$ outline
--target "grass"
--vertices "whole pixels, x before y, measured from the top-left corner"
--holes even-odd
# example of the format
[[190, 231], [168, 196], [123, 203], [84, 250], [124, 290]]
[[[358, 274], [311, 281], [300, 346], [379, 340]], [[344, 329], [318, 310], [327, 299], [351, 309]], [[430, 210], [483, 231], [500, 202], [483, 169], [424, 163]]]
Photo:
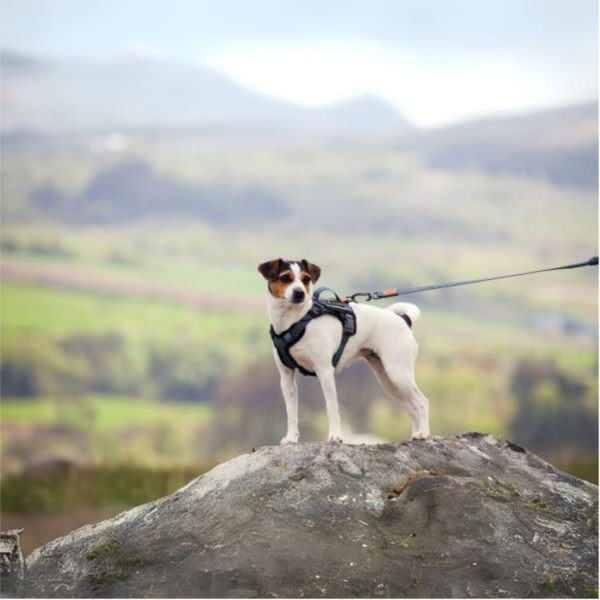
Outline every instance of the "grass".
[[3, 335], [34, 331], [54, 337], [61, 337], [75, 333], [101, 334], [111, 332], [118, 332], [124, 335], [151, 338], [170, 338], [194, 332], [206, 339], [206, 343], [231, 336], [244, 338], [266, 326], [266, 317], [244, 313], [222, 312], [204, 310], [198, 311], [170, 302], [111, 296], [93, 293], [51, 288], [28, 284], [4, 283], [1, 292], [2, 313], [1, 330]]
[[[71, 402], [77, 405], [72, 413], [79, 414], [82, 426], [91, 418], [96, 429], [112, 431], [135, 424], [136, 426], [153, 425], [170, 425], [193, 423], [200, 424], [209, 420], [213, 411], [208, 405], [189, 403], [165, 403], [137, 398], [106, 396], [87, 396]], [[64, 403], [50, 398], [23, 399], [3, 398], [0, 404], [0, 418], [4, 424], [57, 425], [64, 423], [65, 411]]]
[[[156, 467], [150, 468], [137, 465], [128, 465], [77, 467], [60, 468], [39, 476], [24, 474], [8, 478], [3, 481], [1, 490], [3, 511], [18, 513], [44, 512], [49, 513], [67, 513], [81, 507], [114, 508], [122, 509], [148, 502], [174, 492], [194, 478], [210, 469], [212, 465], [198, 465], [191, 467]], [[104, 553], [111, 550], [109, 546], [100, 551]]]
[[205, 460], [202, 450], [202, 441], [210, 431], [213, 413], [211, 406], [194, 403], [170, 403], [134, 398], [107, 396], [83, 396], [78, 398], [63, 398], [3, 399], [0, 405], [0, 416], [2, 423], [2, 468], [4, 477], [23, 472], [25, 466], [31, 462], [62, 462], [115, 467], [121, 465], [144, 468], [149, 467], [176, 468], [193, 465], [200, 459]]

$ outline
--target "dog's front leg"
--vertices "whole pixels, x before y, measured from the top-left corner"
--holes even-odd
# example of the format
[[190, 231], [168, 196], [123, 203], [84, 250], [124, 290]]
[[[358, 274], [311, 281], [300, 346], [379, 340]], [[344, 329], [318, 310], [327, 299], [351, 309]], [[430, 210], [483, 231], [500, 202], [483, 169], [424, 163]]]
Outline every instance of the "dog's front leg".
[[278, 361], [278, 365], [280, 374], [280, 383], [286, 406], [287, 418], [287, 434], [281, 441], [281, 445], [293, 444], [297, 443], [299, 438], [298, 419], [298, 391], [296, 379], [296, 373], [295, 369], [289, 369]]
[[330, 368], [317, 371], [317, 375], [320, 382], [325, 399], [329, 425], [329, 432], [328, 441], [331, 443], [341, 443], [342, 439], [341, 420], [339, 412], [336, 386], [335, 381], [334, 369]]

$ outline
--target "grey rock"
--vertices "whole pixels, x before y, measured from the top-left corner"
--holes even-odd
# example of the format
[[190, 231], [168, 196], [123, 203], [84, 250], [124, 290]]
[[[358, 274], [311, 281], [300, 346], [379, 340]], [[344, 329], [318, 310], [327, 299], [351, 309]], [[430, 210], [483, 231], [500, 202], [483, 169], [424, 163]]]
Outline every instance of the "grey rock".
[[20, 537], [25, 529], [14, 529], [0, 532], [0, 589], [2, 597], [10, 597], [15, 595], [19, 595], [25, 574], [25, 567], [20, 542]]
[[96, 525], [86, 526], [35, 551], [27, 561], [27, 597], [186, 597], [209, 598], [332, 597], [577, 597], [597, 595], [598, 557], [598, 487], [561, 472], [523, 448], [494, 436], [472, 433], [450, 438], [434, 438], [427, 441], [367, 446], [312, 444], [264, 448], [226, 462], [167, 497], [133, 509]]

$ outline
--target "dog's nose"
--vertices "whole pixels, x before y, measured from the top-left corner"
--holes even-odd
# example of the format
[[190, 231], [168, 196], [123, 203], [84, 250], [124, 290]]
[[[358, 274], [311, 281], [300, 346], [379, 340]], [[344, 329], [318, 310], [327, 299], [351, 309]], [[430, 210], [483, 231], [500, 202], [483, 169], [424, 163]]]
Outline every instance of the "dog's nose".
[[305, 297], [305, 293], [303, 290], [295, 289], [293, 293], [292, 298], [293, 302], [298, 302], [298, 303], [303, 301]]

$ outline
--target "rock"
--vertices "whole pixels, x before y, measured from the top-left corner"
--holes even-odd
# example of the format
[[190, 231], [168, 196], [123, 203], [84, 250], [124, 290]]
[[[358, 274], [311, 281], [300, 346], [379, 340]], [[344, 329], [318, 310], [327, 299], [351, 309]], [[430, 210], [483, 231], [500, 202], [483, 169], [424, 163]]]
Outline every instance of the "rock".
[[25, 573], [23, 556], [20, 544], [20, 537], [25, 529], [14, 529], [0, 532], [0, 576], [2, 597], [9, 597], [20, 593]]
[[35, 551], [27, 561], [26, 597], [210, 597], [214, 598], [295, 597], [597, 597], [598, 551], [598, 487], [561, 472], [519, 446], [490, 435], [471, 433], [456, 437], [369, 446], [310, 444], [262, 448], [224, 463], [168, 497], [138, 507], [96, 525], [84, 527]]

